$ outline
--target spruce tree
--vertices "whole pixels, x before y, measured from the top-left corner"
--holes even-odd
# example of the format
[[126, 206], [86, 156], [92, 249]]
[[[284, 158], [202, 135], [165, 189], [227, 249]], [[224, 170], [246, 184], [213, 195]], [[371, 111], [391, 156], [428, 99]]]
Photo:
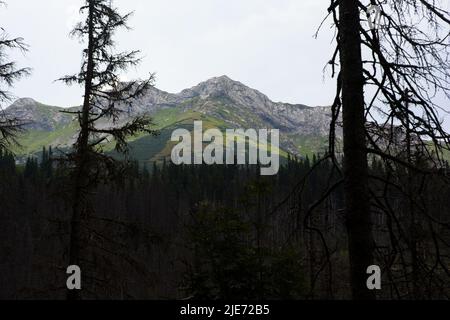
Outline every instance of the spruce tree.
[[[152, 124], [151, 119], [145, 115], [138, 116], [123, 124], [119, 124], [119, 120], [123, 120], [127, 110], [136, 99], [143, 95], [153, 83], [153, 74], [147, 80], [138, 80], [125, 83], [120, 80], [120, 73], [125, 71], [130, 67], [136, 66], [141, 61], [138, 57], [140, 51], [114, 53], [115, 43], [113, 37], [118, 29], [128, 29], [127, 22], [131, 14], [121, 15], [111, 0], [85, 0], [79, 12], [85, 16], [85, 20], [76, 25], [72, 32], [72, 36], [78, 37], [86, 46], [83, 52], [82, 67], [78, 74], [60, 79], [68, 84], [78, 84], [84, 87], [84, 100], [81, 109], [74, 113], [77, 117], [80, 129], [78, 137], [68, 158], [71, 167], [72, 195], [73, 193], [70, 245], [69, 264], [80, 266], [83, 270], [82, 259], [82, 250], [89, 246], [89, 236], [86, 228], [93, 213], [90, 196], [102, 178], [109, 179], [118, 167], [118, 163], [110, 157], [104, 154], [102, 144], [112, 138], [115, 142], [115, 149], [120, 153], [128, 153], [127, 138], [141, 132], [152, 134], [156, 133], [149, 128]], [[78, 291], [69, 291], [69, 299], [82, 299]], [[109, 128], [100, 127], [98, 123], [106, 121], [111, 124]]]
[[[20, 119], [8, 117], [2, 108], [4, 103], [10, 102], [12, 97], [10, 92], [8, 91], [14, 84], [18, 80], [30, 73], [30, 68], [19, 68], [16, 62], [9, 60], [9, 51], [14, 50], [18, 50], [23, 52], [27, 51], [27, 46], [24, 42], [23, 38], [10, 38], [4, 28], [0, 26], [1, 33], [0, 38], [0, 149], [9, 149], [12, 144], [16, 144], [17, 134], [23, 129], [23, 123]], [[0, 6], [5, 5], [5, 2], [0, 1]]]

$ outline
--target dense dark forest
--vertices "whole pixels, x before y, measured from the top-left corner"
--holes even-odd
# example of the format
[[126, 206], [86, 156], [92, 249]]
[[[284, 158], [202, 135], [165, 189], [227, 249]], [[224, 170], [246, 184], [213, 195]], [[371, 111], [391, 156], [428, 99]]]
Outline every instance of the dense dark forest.
[[[275, 177], [260, 177], [258, 167], [216, 166], [175, 166], [169, 162], [142, 168], [136, 163], [128, 164], [115, 181], [101, 184], [90, 196], [96, 212], [89, 219], [90, 236], [89, 247], [84, 247], [82, 259], [86, 276], [83, 280], [84, 298], [149, 299], [342, 299], [351, 297], [348, 275], [348, 253], [343, 212], [344, 204], [342, 187], [338, 187], [329, 194], [325, 202], [320, 201], [329, 184], [336, 180], [332, 164], [314, 159], [290, 159]], [[42, 153], [41, 159], [30, 158], [24, 166], [16, 166], [13, 155], [3, 153], [0, 158], [1, 194], [1, 265], [2, 282], [1, 298], [31, 299], [36, 298], [65, 298], [66, 263], [70, 242], [69, 224], [71, 199], [62, 197], [71, 175], [53, 159], [51, 149]], [[415, 201], [394, 188], [387, 190], [383, 183], [370, 185], [374, 193], [374, 206], [389, 205], [393, 215], [385, 215], [382, 210], [373, 210], [373, 229], [377, 244], [376, 262], [383, 268], [383, 287], [378, 297], [388, 299], [410, 299], [419, 294], [423, 298], [444, 298], [450, 295], [449, 275], [444, 273], [450, 262], [450, 234], [448, 226], [439, 222], [449, 220], [449, 187], [436, 180], [426, 186], [411, 185], [422, 189], [420, 197], [427, 199], [427, 215], [417, 219], [411, 229], [410, 201]], [[371, 162], [370, 174], [383, 179], [387, 174], [381, 162], [374, 158]], [[408, 249], [414, 240], [416, 258]], [[414, 271], [414, 258], [421, 263]], [[388, 199], [382, 196], [388, 191]]]

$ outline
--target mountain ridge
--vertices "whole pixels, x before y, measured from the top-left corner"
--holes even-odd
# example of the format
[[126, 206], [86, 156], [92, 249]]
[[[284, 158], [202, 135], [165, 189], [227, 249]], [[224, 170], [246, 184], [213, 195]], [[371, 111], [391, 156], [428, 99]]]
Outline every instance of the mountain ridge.
[[[156, 126], [160, 129], [173, 126], [181, 120], [187, 123], [204, 118], [218, 126], [222, 129], [227, 128], [279, 129], [281, 133], [281, 145], [287, 152], [302, 155], [302, 145], [306, 139], [322, 140], [328, 133], [331, 116], [331, 111], [329, 107], [312, 107], [300, 104], [293, 104], [273, 101], [260, 91], [249, 87], [238, 81], [233, 80], [226, 75], [209, 79], [177, 93], [171, 93], [152, 87], [141, 97], [132, 101], [131, 106], [125, 105], [120, 106], [123, 112], [121, 119], [123, 122], [137, 115], [147, 114], [155, 118]], [[20, 98], [5, 110], [6, 115], [22, 119], [26, 122], [26, 129], [30, 131], [24, 139], [27, 146], [32, 142], [33, 148], [26, 148], [26, 152], [33, 152], [39, 150], [33, 150], [36, 146], [43, 143], [55, 146], [69, 146], [73, 143], [76, 136], [76, 129], [75, 116], [63, 112], [69, 110], [74, 110], [80, 107], [66, 108], [45, 105], [31, 98]], [[324, 148], [321, 141], [320, 146], [309, 146], [313, 149]], [[38, 141], [31, 136], [33, 133], [43, 141]], [[111, 123], [103, 122], [100, 126], [111, 126]], [[59, 135], [59, 131], [64, 132]]]

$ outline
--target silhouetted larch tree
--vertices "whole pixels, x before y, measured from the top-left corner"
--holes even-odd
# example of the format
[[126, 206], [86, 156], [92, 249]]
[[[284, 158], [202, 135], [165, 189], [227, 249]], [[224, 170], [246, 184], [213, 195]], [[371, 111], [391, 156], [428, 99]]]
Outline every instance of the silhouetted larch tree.
[[[89, 197], [104, 175], [112, 172], [116, 165], [114, 160], [102, 152], [102, 144], [112, 137], [116, 143], [116, 150], [122, 153], [128, 152], [126, 138], [140, 132], [155, 133], [149, 127], [152, 123], [150, 118], [146, 116], [138, 116], [125, 124], [118, 125], [120, 117], [127, 106], [144, 93], [153, 83], [153, 74], [145, 81], [135, 81], [124, 83], [120, 81], [119, 73], [139, 63], [138, 51], [126, 52], [117, 54], [113, 52], [115, 44], [113, 38], [115, 31], [122, 28], [127, 29], [127, 21], [131, 14], [121, 15], [110, 0], [86, 0], [79, 13], [86, 15], [86, 20], [78, 24], [72, 31], [72, 35], [82, 39], [87, 46], [83, 51], [83, 61], [81, 70], [78, 75], [64, 77], [62, 80], [68, 84], [79, 84], [84, 86], [84, 100], [81, 110], [76, 112], [78, 119], [80, 130], [77, 140], [69, 157], [72, 164], [73, 198], [73, 210], [71, 224], [69, 264], [81, 266], [82, 262], [82, 249], [88, 245], [87, 226], [92, 213], [92, 207]], [[98, 127], [98, 123], [106, 120], [111, 123], [111, 127], [106, 129]], [[72, 290], [69, 294], [69, 299], [77, 299], [81, 298], [79, 293]]]

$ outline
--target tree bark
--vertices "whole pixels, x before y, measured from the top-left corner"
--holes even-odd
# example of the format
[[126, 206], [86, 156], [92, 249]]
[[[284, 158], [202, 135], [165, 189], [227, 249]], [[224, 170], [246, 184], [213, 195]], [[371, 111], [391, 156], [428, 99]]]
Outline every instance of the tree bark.
[[339, 24], [340, 37], [339, 41], [340, 51], [342, 86], [343, 123], [344, 139], [344, 185], [346, 220], [349, 252], [351, 285], [353, 300], [375, 300], [375, 293], [367, 288], [367, 268], [373, 264], [374, 241], [372, 233], [371, 217], [368, 190], [368, 168], [365, 131], [364, 84], [361, 45], [359, 8], [357, 0], [341, 0], [339, 8]]

